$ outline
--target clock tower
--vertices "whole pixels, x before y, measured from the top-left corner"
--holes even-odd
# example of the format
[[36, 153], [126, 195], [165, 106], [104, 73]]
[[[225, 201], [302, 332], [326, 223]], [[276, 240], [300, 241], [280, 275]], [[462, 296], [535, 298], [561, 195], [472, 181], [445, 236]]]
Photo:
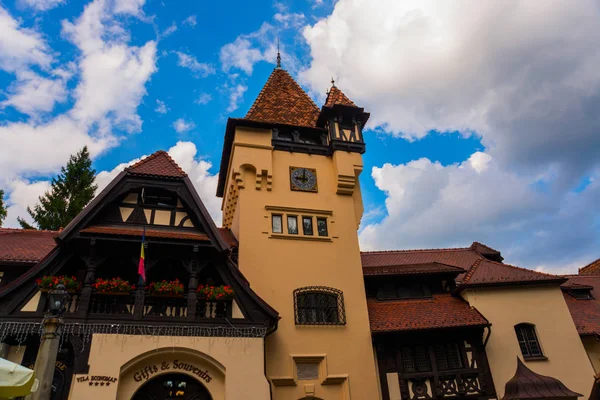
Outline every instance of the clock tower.
[[375, 399], [380, 398], [368, 316], [357, 230], [363, 213], [363, 207], [358, 177], [363, 168], [362, 155], [365, 151], [362, 130], [370, 115], [356, 105], [333, 82], [324, 105], [320, 109], [286, 71], [277, 66], [244, 118], [230, 118], [227, 123], [217, 193], [222, 199], [223, 225], [231, 229], [239, 242], [238, 265], [254, 291], [280, 313], [278, 328], [266, 338], [265, 374], [271, 385], [273, 400], [320, 399]]

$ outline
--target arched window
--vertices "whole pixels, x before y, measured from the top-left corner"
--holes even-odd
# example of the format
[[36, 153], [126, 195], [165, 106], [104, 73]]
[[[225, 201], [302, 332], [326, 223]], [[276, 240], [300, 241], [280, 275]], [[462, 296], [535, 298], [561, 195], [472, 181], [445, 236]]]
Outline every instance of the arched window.
[[342, 292], [333, 288], [317, 286], [296, 289], [294, 292], [295, 318], [296, 325], [342, 325], [346, 324]]
[[515, 330], [516, 334], [522, 354], [525, 359], [529, 358], [538, 357], [543, 357], [542, 350], [535, 331], [535, 325], [527, 323], [522, 323], [515, 326]]

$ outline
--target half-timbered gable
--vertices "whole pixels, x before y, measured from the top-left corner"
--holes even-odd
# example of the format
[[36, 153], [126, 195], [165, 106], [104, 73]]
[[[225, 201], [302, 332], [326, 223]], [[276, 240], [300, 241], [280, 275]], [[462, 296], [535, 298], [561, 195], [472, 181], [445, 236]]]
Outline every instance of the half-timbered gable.
[[[69, 276], [80, 285], [71, 289], [70, 302], [64, 315], [67, 346], [62, 360], [71, 374], [85, 373], [87, 369], [91, 340], [95, 334], [110, 334], [209, 337], [263, 337], [276, 328], [278, 314], [253, 292], [232, 258], [235, 240], [230, 231], [216, 227], [188, 177], [166, 153], [161, 150], [123, 171], [55, 238], [56, 245], [43, 260], [0, 290], [0, 341], [25, 348], [22, 363], [35, 360], [40, 322], [48, 307], [46, 294], [39, 281], [45, 277]], [[98, 285], [117, 277], [131, 286], [132, 290], [100, 290]], [[138, 269], [143, 238], [144, 242], [146, 282], [139, 282]], [[173, 282], [181, 287], [181, 292], [153, 290], [153, 286], [162, 282]]]

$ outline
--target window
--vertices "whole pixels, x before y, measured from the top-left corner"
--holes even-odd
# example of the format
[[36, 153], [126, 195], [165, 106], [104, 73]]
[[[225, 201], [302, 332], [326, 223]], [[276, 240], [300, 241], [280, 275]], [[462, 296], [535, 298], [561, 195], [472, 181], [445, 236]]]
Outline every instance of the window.
[[457, 343], [449, 343], [445, 344], [437, 344], [434, 346], [435, 354], [436, 361], [438, 370], [448, 370], [459, 369], [463, 368], [463, 363], [459, 346]]
[[282, 222], [282, 215], [272, 215], [272, 232], [275, 233], [283, 233]]
[[287, 218], [288, 230], [288, 234], [298, 234], [297, 216], [288, 216]]
[[296, 364], [297, 368], [297, 372], [298, 380], [315, 380], [319, 378], [319, 364], [314, 362], [297, 362]]
[[312, 217], [304, 216], [302, 217], [303, 225], [303, 234], [306, 235], [313, 235], [313, 228]]
[[535, 326], [527, 323], [523, 323], [515, 326], [515, 330], [516, 334], [522, 354], [525, 359], [530, 358], [544, 357], [535, 331]]
[[582, 289], [584, 290], [572, 290], [569, 292], [575, 299], [582, 300], [592, 300], [593, 296], [591, 294], [590, 290]]
[[431, 365], [431, 361], [427, 347], [422, 345], [412, 347], [406, 346], [402, 347], [401, 352], [402, 365], [404, 373], [411, 372], [429, 372], [432, 370]]
[[404, 283], [400, 284], [391, 282], [390, 283], [386, 283], [379, 287], [377, 291], [377, 299], [380, 300], [400, 299], [413, 298], [422, 298], [431, 297], [431, 289], [429, 285], [425, 283]]
[[318, 235], [321, 236], [328, 236], [327, 222], [327, 218], [317, 217], [317, 227]]
[[143, 188], [140, 198], [142, 203], [146, 205], [155, 205], [161, 207], [166, 207], [175, 208], [177, 205], [177, 196], [172, 192], [163, 189], [151, 188]]
[[336, 289], [325, 287], [307, 287], [294, 290], [295, 317], [297, 325], [345, 325], [345, 315], [342, 292]]

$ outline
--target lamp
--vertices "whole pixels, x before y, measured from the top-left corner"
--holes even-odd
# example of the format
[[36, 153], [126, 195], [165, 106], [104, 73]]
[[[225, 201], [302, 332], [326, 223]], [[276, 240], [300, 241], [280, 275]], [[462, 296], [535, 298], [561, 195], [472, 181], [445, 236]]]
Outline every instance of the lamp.
[[69, 294], [63, 284], [58, 284], [56, 288], [48, 293], [49, 308], [48, 312], [49, 316], [58, 317], [62, 315], [65, 310], [66, 305], [69, 299]]

